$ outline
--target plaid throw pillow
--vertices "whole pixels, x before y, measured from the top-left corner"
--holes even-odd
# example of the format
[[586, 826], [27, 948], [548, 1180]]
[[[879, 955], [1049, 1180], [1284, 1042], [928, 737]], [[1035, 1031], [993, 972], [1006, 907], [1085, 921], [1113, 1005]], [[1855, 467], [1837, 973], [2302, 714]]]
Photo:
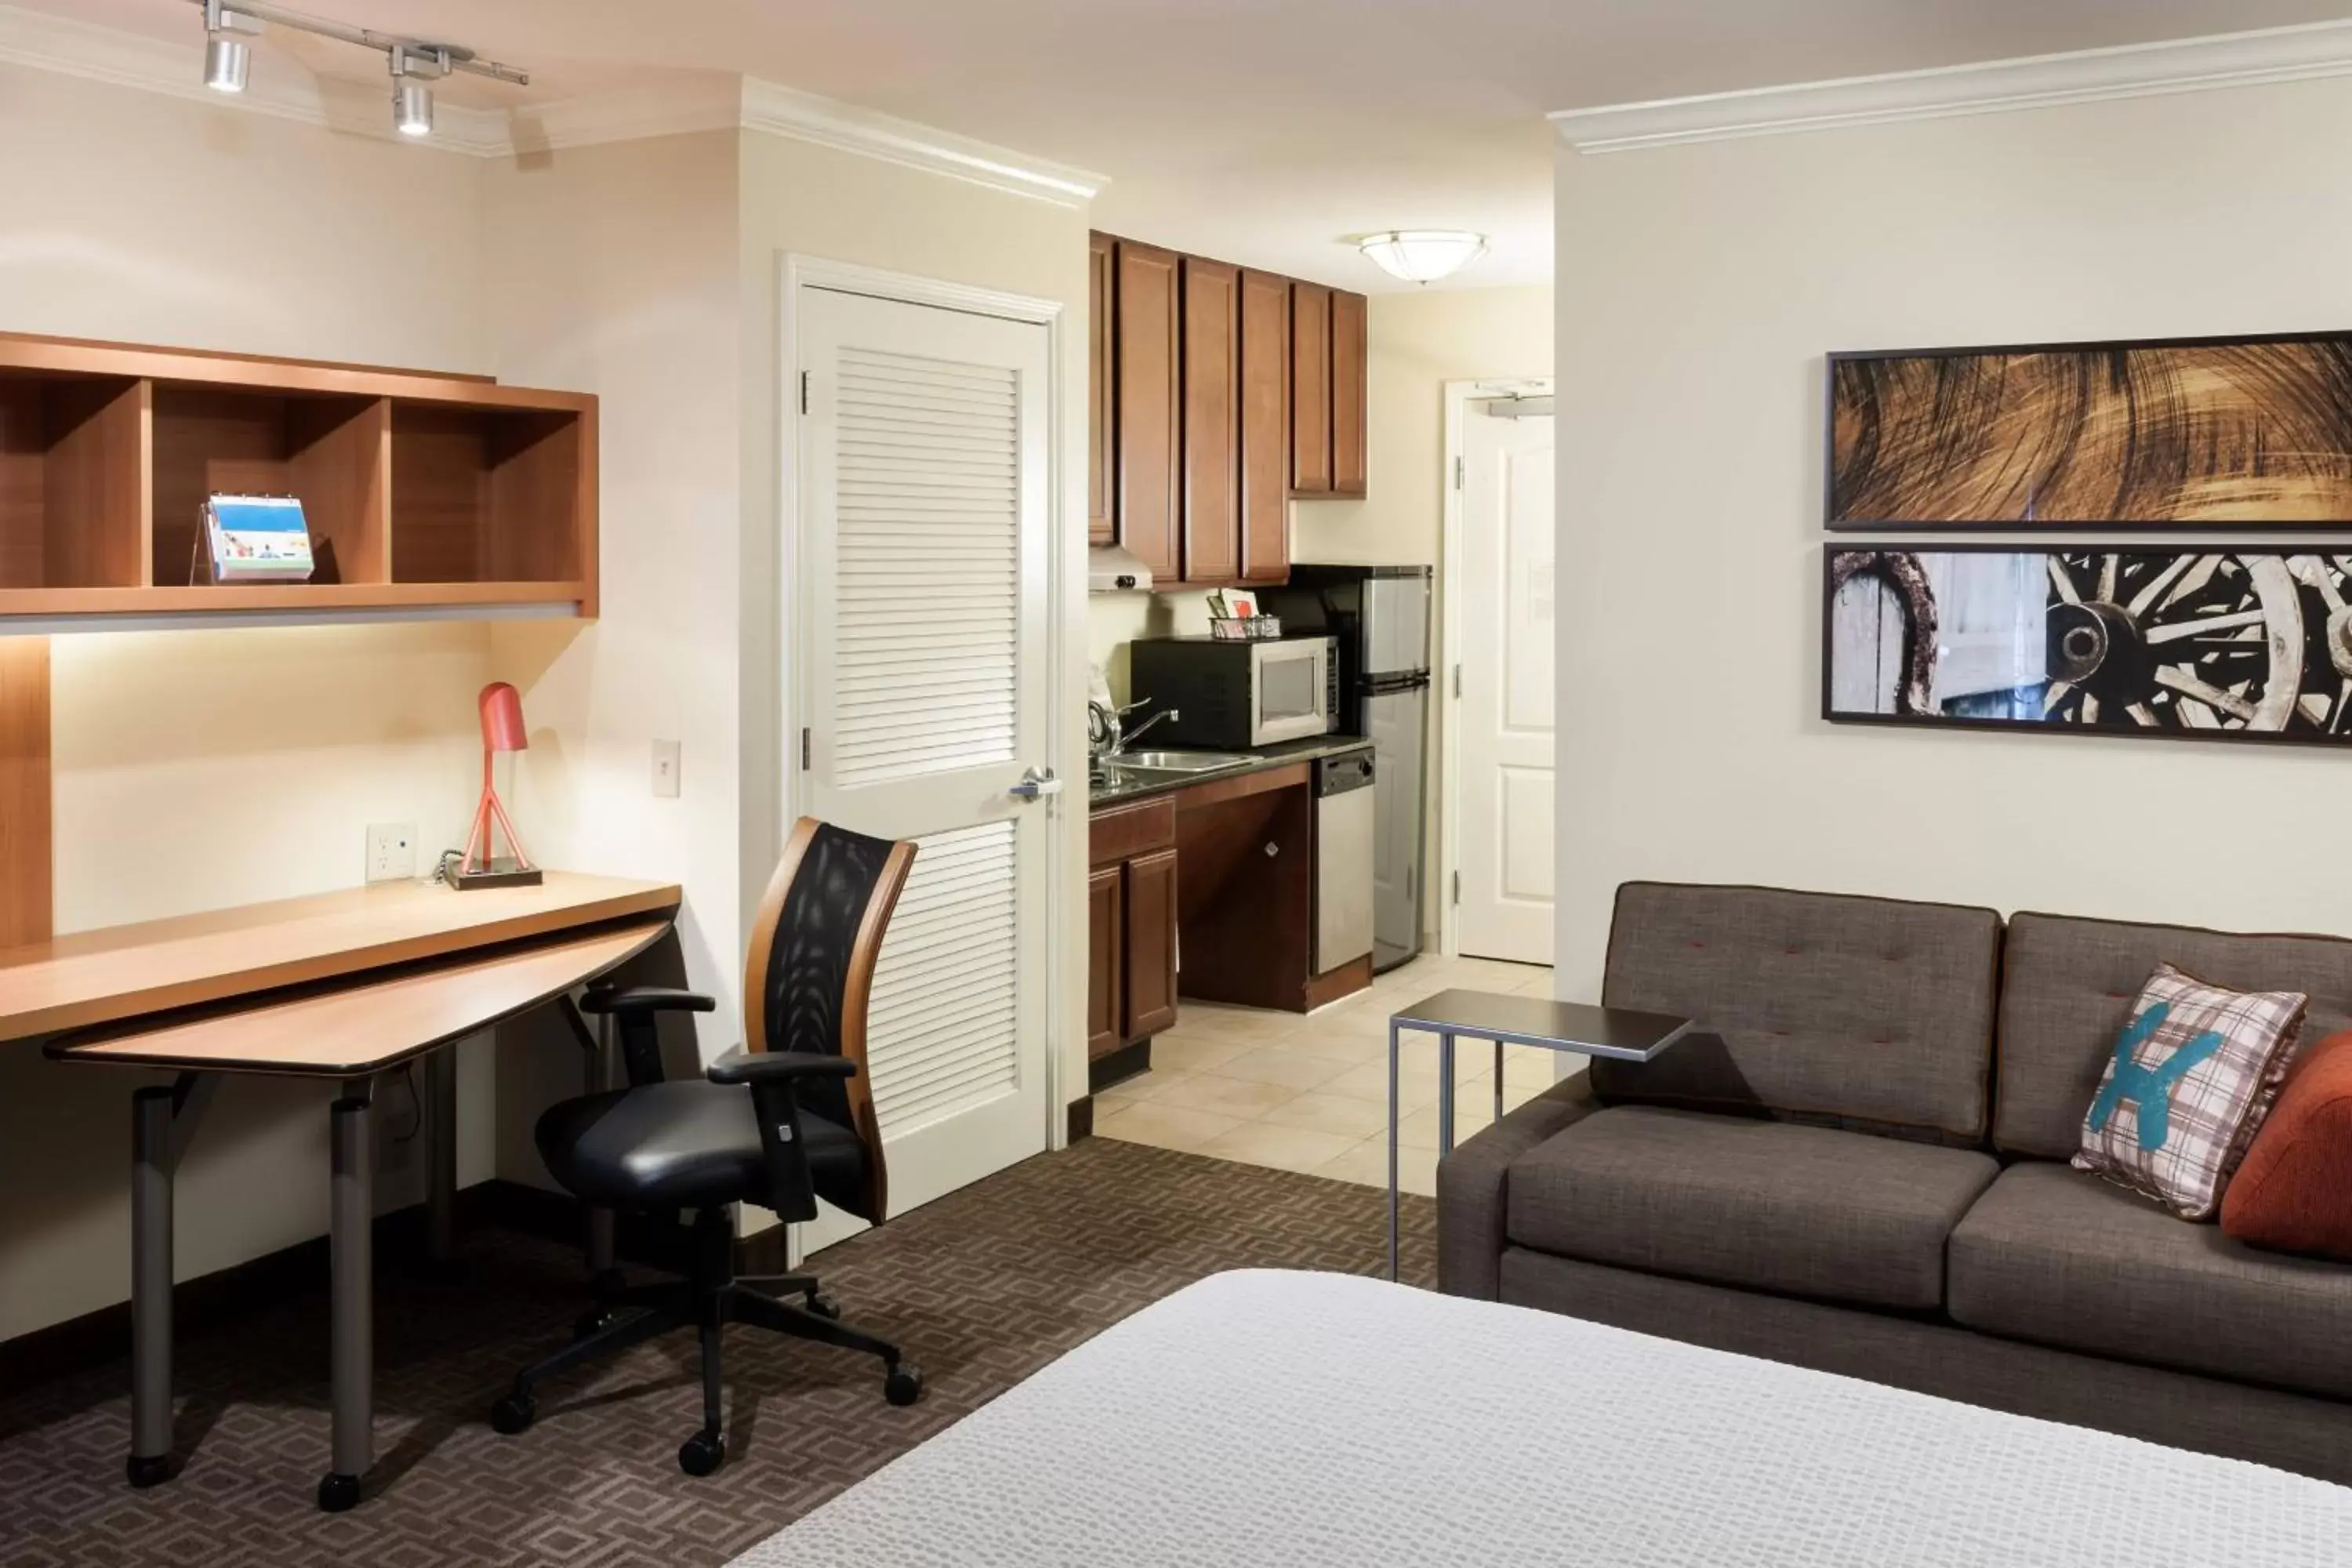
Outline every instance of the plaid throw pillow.
[[2307, 997], [2298, 993], [2242, 993], [2210, 985], [2161, 963], [2145, 985], [2105, 1070], [2098, 1092], [2086, 1112], [2081, 1147], [2072, 1163], [2155, 1198], [2185, 1220], [2205, 1220], [2217, 1212], [2224, 1188], [2269, 1110], [2293, 1058]]

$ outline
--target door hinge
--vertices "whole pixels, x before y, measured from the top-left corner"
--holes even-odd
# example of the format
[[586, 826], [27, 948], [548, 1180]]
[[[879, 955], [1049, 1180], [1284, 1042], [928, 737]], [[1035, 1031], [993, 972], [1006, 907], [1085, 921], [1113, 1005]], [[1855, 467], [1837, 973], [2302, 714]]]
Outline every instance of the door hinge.
[[1458, 700], [1463, 696], [1463, 686], [1462, 665], [1458, 662], [1454, 665], [1452, 674], [1452, 696]]
[[800, 766], [803, 771], [808, 771], [812, 764], [811, 757], [812, 748], [811, 730], [804, 726], [800, 731]]
[[810, 373], [804, 370], [799, 374], [800, 413], [804, 416], [808, 414], [810, 403]]
[[1458, 869], [1452, 872], [1451, 882], [1451, 902], [1458, 906], [1461, 901], [1461, 875]]
[[1454, 461], [1454, 488], [1460, 490], [1465, 485], [1465, 458], [1457, 455]]

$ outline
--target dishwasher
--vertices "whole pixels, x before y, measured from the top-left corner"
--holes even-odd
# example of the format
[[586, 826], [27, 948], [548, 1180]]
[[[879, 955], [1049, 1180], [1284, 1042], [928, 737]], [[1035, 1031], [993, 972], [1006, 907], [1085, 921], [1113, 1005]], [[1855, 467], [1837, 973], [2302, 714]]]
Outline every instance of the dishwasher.
[[1371, 952], [1374, 940], [1373, 866], [1375, 837], [1374, 751], [1368, 747], [1318, 760], [1315, 765], [1315, 937], [1312, 967], [1316, 974], [1327, 973]]

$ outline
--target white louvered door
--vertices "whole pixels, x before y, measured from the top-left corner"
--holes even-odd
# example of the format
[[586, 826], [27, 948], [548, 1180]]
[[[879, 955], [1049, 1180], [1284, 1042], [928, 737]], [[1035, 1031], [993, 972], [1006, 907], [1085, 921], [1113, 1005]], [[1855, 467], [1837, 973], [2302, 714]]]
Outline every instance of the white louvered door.
[[[801, 294], [798, 361], [809, 379], [801, 437], [799, 721], [809, 729], [801, 809], [863, 833], [919, 841], [918, 858], [884, 943], [869, 1013], [871, 1084], [887, 1153], [890, 1211], [899, 1214], [1047, 1147], [1045, 1014], [1047, 801], [1015, 794], [1028, 768], [1045, 763], [1048, 682], [1049, 335], [1045, 326], [812, 288]], [[803, 1237], [813, 1247], [856, 1228], [844, 1215], [827, 1215]]]

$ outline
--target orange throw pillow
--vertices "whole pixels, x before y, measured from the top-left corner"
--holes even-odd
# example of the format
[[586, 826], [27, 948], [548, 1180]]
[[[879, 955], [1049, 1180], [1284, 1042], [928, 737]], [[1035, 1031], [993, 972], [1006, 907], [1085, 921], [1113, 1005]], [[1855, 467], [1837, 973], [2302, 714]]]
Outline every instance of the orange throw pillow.
[[2332, 1035], [2305, 1053], [2293, 1069], [2224, 1196], [2220, 1225], [2225, 1234], [2252, 1246], [2352, 1261], [2352, 1031]]

